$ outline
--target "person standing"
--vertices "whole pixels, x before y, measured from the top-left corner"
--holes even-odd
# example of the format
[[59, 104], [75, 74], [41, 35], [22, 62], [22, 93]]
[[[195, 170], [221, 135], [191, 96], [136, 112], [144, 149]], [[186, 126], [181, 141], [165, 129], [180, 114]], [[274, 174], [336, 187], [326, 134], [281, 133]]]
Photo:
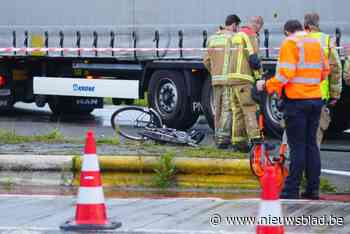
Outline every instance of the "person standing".
[[229, 97], [230, 86], [228, 80], [229, 65], [230, 57], [231, 39], [235, 32], [237, 32], [241, 19], [236, 15], [228, 15], [225, 21], [225, 26], [219, 28], [221, 29], [208, 39], [208, 50], [203, 60], [205, 66], [211, 75], [213, 90], [215, 112], [214, 114], [215, 142], [218, 148], [228, 148], [231, 143], [232, 117], [231, 105]]
[[320, 147], [323, 139], [324, 133], [328, 128], [331, 121], [330, 111], [326, 106], [334, 106], [340, 98], [342, 89], [342, 80], [341, 75], [342, 69], [340, 60], [338, 54], [336, 50], [331, 44], [331, 40], [330, 35], [321, 32], [319, 24], [320, 18], [317, 13], [307, 13], [304, 18], [304, 28], [307, 33], [309, 37], [314, 38], [319, 40], [324, 51], [325, 57], [329, 60], [330, 68], [330, 74], [326, 79], [322, 81], [321, 86], [322, 98], [325, 102], [326, 105], [322, 108], [320, 121], [320, 125], [317, 132], [317, 142], [320, 149]]
[[260, 80], [261, 72], [260, 74], [261, 67], [260, 60], [258, 56], [259, 47], [258, 46], [257, 34], [261, 29], [263, 25], [262, 17], [257, 16], [251, 19], [247, 25], [242, 27], [240, 31], [231, 38], [232, 50], [231, 48], [229, 79], [230, 88], [228, 92], [232, 105], [232, 143], [234, 150], [246, 152], [249, 151], [249, 144], [261, 140], [261, 136], [257, 119], [257, 104], [252, 98], [252, 88], [258, 78]]
[[[286, 132], [290, 149], [290, 173], [286, 179], [284, 187], [280, 195], [281, 199], [297, 199], [300, 197], [299, 190], [304, 169], [305, 168], [307, 183], [305, 194], [308, 198], [315, 199], [319, 199], [319, 187], [321, 168], [320, 152], [317, 143], [316, 136], [320, 118], [321, 110], [323, 106], [322, 95], [320, 85], [322, 80], [326, 79], [329, 73], [329, 66], [328, 61], [325, 57], [323, 49], [318, 39], [311, 38], [303, 29], [301, 23], [296, 20], [288, 20], [284, 26], [284, 30], [287, 37], [283, 42], [280, 48], [279, 57], [276, 69], [276, 76], [266, 82], [262, 80], [257, 82], [257, 90], [263, 90], [265, 86], [267, 91], [270, 95], [276, 93], [281, 97], [283, 92], [285, 97], [285, 106], [284, 113], [286, 128]], [[309, 167], [305, 167], [306, 163]]]

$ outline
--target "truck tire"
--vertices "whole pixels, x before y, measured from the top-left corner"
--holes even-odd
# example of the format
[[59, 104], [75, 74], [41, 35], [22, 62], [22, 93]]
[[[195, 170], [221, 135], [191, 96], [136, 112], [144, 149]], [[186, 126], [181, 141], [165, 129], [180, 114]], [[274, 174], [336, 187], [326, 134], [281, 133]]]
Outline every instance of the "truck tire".
[[66, 97], [54, 97], [49, 99], [48, 104], [51, 110], [55, 115], [68, 114], [74, 114], [89, 115], [94, 109], [95, 108], [81, 109], [77, 108], [77, 107], [74, 103], [72, 98]]
[[346, 98], [342, 98], [337, 104], [334, 108], [331, 108], [331, 122], [329, 128], [327, 129], [326, 136], [332, 137], [333, 136], [337, 136], [342, 134], [344, 130], [346, 130], [350, 128], [350, 113], [348, 109], [349, 109], [350, 100], [346, 100]]
[[188, 95], [188, 88], [185, 84], [185, 79], [183, 73], [178, 71], [170, 70], [160, 70], [154, 72], [151, 77], [149, 84], [148, 93], [148, 98], [150, 107], [157, 111], [161, 116], [166, 126], [177, 129], [184, 130], [189, 128], [197, 121], [198, 117], [198, 113], [195, 113], [192, 108], [192, 104]]
[[209, 126], [213, 129], [214, 129], [214, 109], [213, 90], [211, 82], [211, 79], [208, 77], [209, 78], [205, 79], [202, 89], [201, 98], [201, 104], [203, 111], [204, 114], [207, 120]]
[[283, 113], [278, 109], [277, 99], [269, 95], [268, 95], [264, 92], [261, 96], [260, 110], [262, 110], [264, 115], [265, 128], [266, 130], [267, 135], [281, 139], [283, 134], [283, 129], [281, 126], [281, 121], [283, 117]]

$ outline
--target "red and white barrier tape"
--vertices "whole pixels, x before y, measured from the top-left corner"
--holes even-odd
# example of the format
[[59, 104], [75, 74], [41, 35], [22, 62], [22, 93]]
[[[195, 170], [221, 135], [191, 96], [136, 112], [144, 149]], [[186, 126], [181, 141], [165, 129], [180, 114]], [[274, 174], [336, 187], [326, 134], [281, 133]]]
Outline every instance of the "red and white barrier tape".
[[[72, 52], [76, 53], [81, 52], [97, 52], [101, 53], [116, 52], [164, 52], [176, 52], [180, 51], [187, 52], [193, 52], [197, 51], [200, 52], [204, 52], [209, 50], [213, 51], [222, 51], [222, 48], [209, 48], [211, 49], [205, 48], [28, 48], [24, 47], [20, 48], [8, 47], [6, 48], [0, 48], [0, 53], [22, 53], [45, 52], [60, 52], [67, 53]], [[259, 48], [259, 50], [264, 51], [278, 51], [280, 48]], [[350, 49], [350, 45], [346, 45], [348, 46], [336, 47], [334, 49]], [[230, 50], [238, 50], [238, 48], [233, 48]]]

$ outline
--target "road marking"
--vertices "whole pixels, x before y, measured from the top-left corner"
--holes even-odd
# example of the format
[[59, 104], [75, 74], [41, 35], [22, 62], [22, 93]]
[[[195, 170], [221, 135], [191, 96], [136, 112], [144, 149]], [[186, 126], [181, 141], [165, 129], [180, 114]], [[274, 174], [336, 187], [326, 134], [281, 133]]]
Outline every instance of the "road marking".
[[346, 176], [350, 176], [350, 171], [344, 171], [336, 170], [322, 169], [321, 172], [328, 174], [335, 175]]

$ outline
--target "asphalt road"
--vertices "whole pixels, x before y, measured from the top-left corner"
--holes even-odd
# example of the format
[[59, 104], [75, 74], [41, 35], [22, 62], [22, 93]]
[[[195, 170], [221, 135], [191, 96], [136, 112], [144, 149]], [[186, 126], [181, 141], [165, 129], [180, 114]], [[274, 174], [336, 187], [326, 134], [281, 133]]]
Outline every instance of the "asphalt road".
[[[121, 223], [121, 227], [107, 233], [134, 234], [212, 234], [216, 233], [229, 234], [233, 233], [250, 234], [255, 232], [260, 201], [256, 199], [239, 199], [227, 200], [211, 198], [142, 199], [107, 199], [107, 205], [109, 221]], [[34, 196], [12, 195], [0, 195], [0, 219], [0, 233], [25, 233], [36, 234], [43, 233], [52, 234], [67, 233], [59, 229], [60, 224], [73, 219], [76, 200], [71, 196]], [[261, 216], [268, 220], [268, 217], [281, 218], [279, 222], [284, 222], [286, 233], [302, 233], [306, 234], [317, 233], [349, 233], [350, 218], [348, 214], [350, 207], [349, 203], [326, 201], [318, 201], [294, 200], [282, 201], [282, 212], [276, 212], [276, 205], [271, 206], [275, 209], [262, 209]], [[94, 231], [88, 233], [105, 233]]]
[[[94, 130], [96, 137], [110, 137], [116, 135], [110, 125], [110, 117], [114, 111], [119, 107], [115, 106], [107, 106], [103, 109], [96, 109], [91, 115], [82, 117], [70, 116], [61, 117], [53, 116], [47, 106], [44, 108], [38, 108], [32, 104], [25, 104], [19, 103], [14, 110], [0, 112], [0, 129], [5, 129], [14, 132], [19, 135], [23, 135], [44, 134], [49, 132], [56, 128], [66, 137], [76, 139], [76, 138], [83, 139], [85, 132], [89, 129]], [[343, 192], [350, 193], [350, 185], [348, 182], [350, 174], [350, 159], [349, 155], [350, 145], [349, 147], [350, 137], [348, 134], [344, 134], [339, 138], [326, 141], [323, 147], [329, 151], [321, 151], [323, 173], [332, 182], [336, 185], [339, 192]], [[77, 148], [77, 146], [71, 145], [64, 146], [58, 145], [59, 146], [36, 143], [37, 144], [1, 145], [0, 147], [1, 153], [38, 153], [43, 154], [48, 147], [55, 153], [55, 147], [61, 150], [71, 150]], [[213, 144], [212, 137], [212, 131], [201, 118], [195, 127], [200, 128], [206, 131], [207, 135], [203, 145]], [[115, 149], [106, 147], [101, 151], [109, 153]], [[340, 152], [345, 149], [349, 152]]]

